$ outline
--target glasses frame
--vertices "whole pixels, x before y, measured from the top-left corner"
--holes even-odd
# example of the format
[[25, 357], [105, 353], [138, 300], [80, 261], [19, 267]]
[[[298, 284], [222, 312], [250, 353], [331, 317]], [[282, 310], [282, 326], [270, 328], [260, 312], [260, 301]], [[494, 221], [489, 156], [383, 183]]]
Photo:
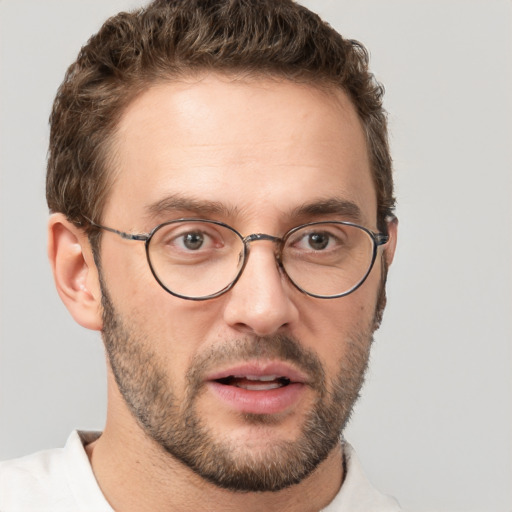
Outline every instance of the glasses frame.
[[[279, 267], [288, 280], [296, 289], [309, 296], [321, 299], [332, 299], [346, 296], [358, 289], [365, 281], [373, 268], [379, 247], [385, 245], [390, 239], [388, 234], [373, 231], [363, 226], [347, 221], [332, 220], [328, 221], [316, 221], [299, 225], [289, 230], [281, 237], [260, 233], [256, 233], [244, 236], [231, 226], [220, 221], [197, 218], [181, 218], [158, 224], [148, 233], [131, 234], [99, 224], [89, 219], [86, 219], [92, 226], [115, 234], [126, 240], [141, 241], [145, 243], [146, 256], [151, 272], [158, 283], [163, 289], [172, 295], [186, 300], [201, 301], [212, 299], [220, 296], [232, 289], [241, 276], [247, 263], [250, 252], [250, 243], [264, 240], [274, 242], [277, 248], [275, 255]], [[198, 297], [191, 297], [180, 294], [171, 290], [161, 281], [153, 267], [150, 256], [149, 248], [151, 240], [156, 233], [165, 226], [184, 222], [201, 222], [220, 226], [228, 229], [238, 236], [242, 242], [244, 247], [242, 264], [235, 277], [228, 285], [219, 291], [209, 295]], [[337, 224], [355, 227], [361, 229], [370, 237], [373, 243], [373, 248], [371, 262], [364, 276], [350, 289], [342, 293], [328, 296], [311, 293], [296, 284], [288, 274], [282, 262], [282, 255], [287, 239], [301, 228], [323, 224]]]

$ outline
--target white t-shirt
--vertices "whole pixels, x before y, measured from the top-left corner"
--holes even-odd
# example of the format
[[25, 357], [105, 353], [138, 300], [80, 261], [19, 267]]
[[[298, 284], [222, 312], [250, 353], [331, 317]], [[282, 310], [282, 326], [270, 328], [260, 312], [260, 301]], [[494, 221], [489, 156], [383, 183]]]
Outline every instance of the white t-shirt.
[[[44, 451], [20, 458], [0, 463], [0, 512], [113, 512], [98, 486], [88, 459], [84, 446], [98, 437], [98, 432], [80, 432], [74, 431], [70, 436], [64, 448]], [[400, 508], [395, 500], [378, 492], [367, 480], [351, 445], [345, 444], [344, 448], [347, 470], [345, 479], [340, 492], [323, 512], [399, 512]]]

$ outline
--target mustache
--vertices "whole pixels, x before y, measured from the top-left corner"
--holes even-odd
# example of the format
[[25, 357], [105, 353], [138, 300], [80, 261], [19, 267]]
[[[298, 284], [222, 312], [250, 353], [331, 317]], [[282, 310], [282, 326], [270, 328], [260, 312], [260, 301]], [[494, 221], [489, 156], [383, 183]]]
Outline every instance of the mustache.
[[325, 372], [323, 366], [315, 352], [302, 346], [298, 340], [290, 336], [279, 334], [260, 337], [246, 337], [230, 341], [226, 341], [213, 345], [204, 352], [195, 356], [192, 361], [186, 376], [189, 388], [195, 392], [199, 389], [208, 373], [222, 365], [262, 359], [277, 360], [290, 363], [303, 372], [308, 376], [308, 382], [313, 389], [320, 391], [325, 390]]

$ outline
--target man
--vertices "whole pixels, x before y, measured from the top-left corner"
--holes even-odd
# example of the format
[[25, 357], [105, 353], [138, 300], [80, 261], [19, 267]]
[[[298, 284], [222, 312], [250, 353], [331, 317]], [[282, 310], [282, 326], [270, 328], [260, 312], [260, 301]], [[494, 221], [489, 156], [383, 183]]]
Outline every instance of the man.
[[63, 450], [44, 452], [0, 465], [0, 510], [166, 511], [229, 510], [351, 511], [398, 510], [396, 502], [373, 489], [364, 477], [353, 451], [340, 437], [363, 382], [374, 330], [379, 326], [385, 303], [385, 279], [396, 245], [393, 187], [381, 88], [368, 71], [366, 52], [357, 42], [345, 40], [311, 12], [289, 0], [155, 1], [145, 9], [111, 18], [80, 52], [57, 94], [52, 114], [46, 197], [52, 214], [49, 223], [49, 254], [59, 295], [76, 321], [86, 328], [101, 331], [108, 358], [108, 418], [103, 433], [74, 432]]

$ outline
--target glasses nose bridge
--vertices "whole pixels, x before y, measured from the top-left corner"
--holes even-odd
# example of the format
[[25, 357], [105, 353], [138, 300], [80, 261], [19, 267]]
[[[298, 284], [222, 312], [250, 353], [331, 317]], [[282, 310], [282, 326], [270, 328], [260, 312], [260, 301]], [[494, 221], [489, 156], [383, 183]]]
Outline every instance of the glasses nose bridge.
[[279, 256], [282, 250], [283, 238], [278, 237], [271, 235], [263, 233], [254, 233], [247, 236], [243, 238], [244, 245], [246, 246], [248, 253], [250, 250], [250, 243], [257, 241], [270, 241], [274, 243], [276, 247], [276, 255]]
[[244, 243], [248, 244], [254, 241], [261, 241], [265, 240], [274, 242], [275, 243], [279, 244], [282, 242], [282, 238], [262, 233], [255, 233], [247, 236], [243, 238]]
[[246, 248], [246, 255], [248, 256], [250, 252], [250, 243], [257, 241], [269, 241], [274, 243], [275, 247], [275, 256], [277, 261], [280, 266], [282, 265], [281, 261], [281, 257], [283, 242], [283, 238], [278, 237], [271, 235], [263, 233], [254, 233], [247, 236], [243, 238], [243, 242]]

